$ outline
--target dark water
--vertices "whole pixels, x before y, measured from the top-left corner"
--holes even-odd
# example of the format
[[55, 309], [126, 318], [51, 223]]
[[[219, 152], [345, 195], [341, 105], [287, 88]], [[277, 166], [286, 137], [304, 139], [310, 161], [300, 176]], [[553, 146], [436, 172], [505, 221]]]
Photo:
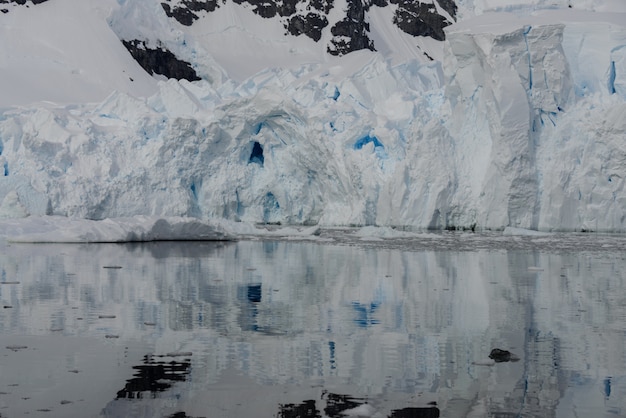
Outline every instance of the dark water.
[[[407, 249], [290, 242], [248, 241], [233, 243], [157, 243], [133, 245], [6, 245], [0, 253], [0, 402], [0, 417], [309, 417], [369, 416], [382, 417], [626, 417], [626, 253], [617, 250], [552, 254], [550, 248], [507, 250], [489, 248], [476, 251], [411, 251]], [[494, 347], [512, 352], [512, 361], [495, 362], [488, 357]]]

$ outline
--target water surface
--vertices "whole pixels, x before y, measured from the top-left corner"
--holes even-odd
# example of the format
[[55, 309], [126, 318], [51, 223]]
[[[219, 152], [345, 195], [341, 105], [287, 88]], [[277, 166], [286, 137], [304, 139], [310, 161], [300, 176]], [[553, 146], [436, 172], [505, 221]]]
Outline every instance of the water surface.
[[[552, 252], [550, 246], [506, 249], [499, 245], [481, 245], [479, 250], [429, 250], [372, 242], [362, 246], [281, 241], [245, 241], [228, 243], [158, 243], [113, 245], [5, 245], [0, 258], [0, 417], [32, 416], [99, 417], [340, 417], [350, 413], [378, 417], [613, 417], [626, 415], [626, 259], [615, 242], [608, 250]], [[488, 357], [493, 347], [510, 351], [518, 361], [495, 362]]]

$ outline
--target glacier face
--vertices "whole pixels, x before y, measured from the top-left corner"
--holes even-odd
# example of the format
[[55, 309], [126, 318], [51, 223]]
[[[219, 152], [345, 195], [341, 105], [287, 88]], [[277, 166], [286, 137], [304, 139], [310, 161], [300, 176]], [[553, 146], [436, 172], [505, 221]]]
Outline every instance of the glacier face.
[[158, 92], [145, 99], [116, 91], [101, 103], [66, 106], [43, 104], [4, 110], [0, 117], [0, 216], [53, 214], [93, 219], [139, 215], [184, 216], [289, 224], [409, 226], [419, 228], [466, 228], [619, 231], [625, 231], [624, 173], [626, 166], [626, 31], [624, 15], [558, 10], [522, 16], [500, 12], [469, 18], [448, 28], [443, 61], [424, 62], [413, 57], [397, 64], [380, 53], [358, 50], [337, 60], [287, 69], [266, 69], [239, 83], [222, 78], [217, 82], [158, 81]]

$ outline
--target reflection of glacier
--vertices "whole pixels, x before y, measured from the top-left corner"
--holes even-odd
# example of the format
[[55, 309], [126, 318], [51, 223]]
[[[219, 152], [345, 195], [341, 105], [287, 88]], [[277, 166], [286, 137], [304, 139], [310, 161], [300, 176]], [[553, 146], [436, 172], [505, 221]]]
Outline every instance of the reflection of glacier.
[[[0, 312], [1, 334], [88, 336], [120, 335], [119, 342], [138, 340], [151, 344], [158, 355], [178, 351], [193, 352], [190, 379], [178, 384], [183, 389], [177, 405], [191, 415], [217, 416], [241, 402], [241, 387], [235, 391], [223, 390], [226, 376], [241, 376], [244, 388], [284, 388], [274, 394], [248, 400], [276, 413], [278, 404], [299, 404], [308, 399], [321, 399], [324, 390], [361, 397], [384, 412], [436, 401], [444, 416], [486, 416], [490, 414], [521, 413], [525, 416], [567, 416], [573, 407], [599, 417], [603, 411], [626, 412], [619, 399], [626, 397], [625, 340], [626, 296], [624, 282], [626, 263], [618, 257], [540, 254], [527, 252], [411, 252], [338, 246], [267, 241], [263, 242], [68, 246], [10, 246], [0, 256], [1, 281], [20, 281], [16, 284], [0, 285], [0, 303], [13, 307]], [[522, 358], [520, 362], [481, 366], [492, 347], [508, 348]]]

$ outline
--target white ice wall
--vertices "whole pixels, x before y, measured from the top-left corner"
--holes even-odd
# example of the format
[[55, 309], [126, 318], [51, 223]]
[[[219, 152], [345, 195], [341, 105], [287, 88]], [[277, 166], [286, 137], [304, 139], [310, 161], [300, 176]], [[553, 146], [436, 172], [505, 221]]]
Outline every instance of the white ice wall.
[[[559, 11], [521, 18], [507, 13], [485, 14], [449, 27], [444, 63], [425, 64], [412, 60], [392, 66], [383, 56], [365, 50], [343, 57], [341, 63], [312, 64], [295, 70], [266, 70], [240, 84], [159, 82], [159, 93], [145, 100], [117, 92], [98, 105], [61, 106], [45, 105], [6, 110], [0, 116], [0, 215], [6, 216], [50, 213], [96, 219], [135, 215], [179, 215], [289, 224], [357, 225], [369, 224], [440, 228], [503, 228], [507, 226], [544, 229], [624, 231], [626, 202], [624, 198], [626, 111], [626, 32], [624, 15]], [[249, 161], [255, 141], [263, 147], [263, 165]]]

